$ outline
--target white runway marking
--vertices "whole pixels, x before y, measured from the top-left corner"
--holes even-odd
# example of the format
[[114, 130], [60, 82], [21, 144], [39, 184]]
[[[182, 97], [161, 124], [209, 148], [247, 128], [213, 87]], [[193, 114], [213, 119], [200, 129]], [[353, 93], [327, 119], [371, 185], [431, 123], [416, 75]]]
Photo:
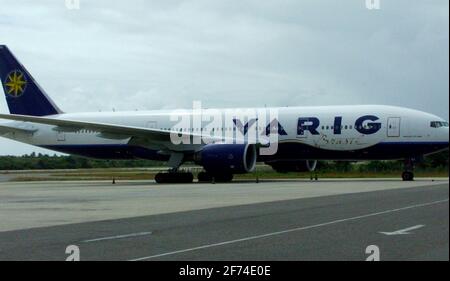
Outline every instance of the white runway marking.
[[275, 232], [260, 235], [252, 236], [234, 240], [227, 241], [211, 244], [190, 248], [169, 252], [159, 254], [145, 257], [137, 258], [129, 261], [139, 261], [148, 260], [156, 258], [189, 252], [226, 245], [269, 237], [294, 232], [316, 228], [330, 225], [339, 223], [361, 219], [375, 216], [397, 212], [415, 208], [423, 207], [437, 204], [446, 202], [450, 201], [448, 197], [447, 199], [420, 204], [412, 205], [400, 208], [387, 210], [379, 212], [358, 216], [336, 220], [319, 224], [296, 228]]
[[411, 234], [410, 231], [418, 229], [423, 227], [426, 225], [417, 225], [415, 226], [414, 226], [407, 228], [391, 232], [380, 232], [378, 233], [384, 234], [389, 236], [390, 235], [402, 235]]
[[153, 233], [151, 232], [141, 232], [137, 233], [127, 234], [114, 236], [106, 237], [91, 239], [82, 241], [82, 243], [98, 242], [99, 241], [110, 240], [127, 238], [141, 236], [150, 235]]

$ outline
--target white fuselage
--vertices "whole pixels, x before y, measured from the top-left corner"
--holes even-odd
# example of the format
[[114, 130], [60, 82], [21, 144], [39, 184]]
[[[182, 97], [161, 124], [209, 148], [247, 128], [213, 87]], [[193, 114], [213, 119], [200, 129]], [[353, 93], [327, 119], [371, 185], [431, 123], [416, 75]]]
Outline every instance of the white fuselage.
[[[244, 134], [255, 132], [257, 136], [267, 136], [268, 126], [274, 120], [278, 127], [278, 144], [290, 144], [294, 156], [296, 148], [292, 144], [297, 144], [307, 147], [314, 150], [304, 158], [315, 159], [326, 159], [327, 152], [337, 152], [338, 154], [329, 153], [331, 159], [335, 158], [353, 160], [365, 159], [360, 152], [381, 145], [386, 147], [391, 144], [401, 148], [403, 144], [408, 146], [408, 153], [415, 150], [413, 145], [417, 145], [417, 155], [430, 153], [448, 147], [449, 135], [448, 124], [439, 117], [419, 111], [398, 107], [369, 105], [359, 106], [333, 106], [268, 108], [256, 109], [254, 111], [265, 112], [267, 118], [260, 119], [250, 122], [253, 118], [237, 116], [235, 119], [230, 112], [252, 112], [248, 109], [219, 109], [214, 111], [220, 120], [213, 123], [205, 117], [210, 114], [205, 110], [196, 113], [189, 111], [153, 111], [82, 113], [64, 114], [53, 116], [53, 118], [112, 124], [172, 131], [180, 131], [205, 135], [226, 135], [233, 131], [238, 131]], [[95, 131], [83, 130], [71, 130], [43, 124], [13, 121], [5, 123], [12, 127], [32, 129], [34, 133], [23, 133], [11, 132], [2, 136], [26, 143], [59, 151], [90, 156], [85, 153], [77, 153], [77, 148], [90, 147], [115, 147], [134, 146], [164, 154], [164, 150], [168, 148], [175, 151], [191, 151], [199, 149], [202, 145], [159, 143], [145, 144], [141, 141], [128, 137], [108, 137]], [[398, 157], [373, 157], [367, 153], [367, 159], [389, 159]], [[440, 122], [441, 126], [431, 126], [432, 122]], [[116, 156], [112, 150], [111, 158], [122, 158]], [[277, 114], [273, 116], [269, 114], [271, 110]], [[191, 122], [182, 121], [185, 116]], [[321, 151], [320, 155], [314, 156], [317, 151]], [[109, 152], [100, 158], [107, 158]], [[300, 158], [299, 154], [294, 158]]]

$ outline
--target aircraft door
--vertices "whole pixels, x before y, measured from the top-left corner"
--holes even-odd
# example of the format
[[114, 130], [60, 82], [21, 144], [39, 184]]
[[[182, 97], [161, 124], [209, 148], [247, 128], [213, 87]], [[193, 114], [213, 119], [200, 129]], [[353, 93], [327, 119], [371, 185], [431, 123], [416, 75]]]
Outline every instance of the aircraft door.
[[387, 136], [390, 137], [400, 137], [400, 130], [401, 118], [399, 117], [390, 117], [389, 119], [388, 117], [387, 130]]

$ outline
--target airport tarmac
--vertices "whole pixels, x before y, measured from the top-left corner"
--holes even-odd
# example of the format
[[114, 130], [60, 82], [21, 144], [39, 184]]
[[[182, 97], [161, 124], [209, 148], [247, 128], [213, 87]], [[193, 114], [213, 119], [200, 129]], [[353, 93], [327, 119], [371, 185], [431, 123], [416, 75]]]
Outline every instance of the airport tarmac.
[[448, 179], [434, 180], [421, 179], [414, 182], [404, 182], [397, 180], [323, 180], [316, 182], [301, 180], [288, 180], [218, 184], [157, 185], [148, 181], [136, 182], [120, 182], [113, 186], [110, 182], [60, 182], [0, 183], [0, 260], [64, 260], [66, 246], [76, 245], [80, 248], [82, 260], [339, 260], [363, 260], [368, 256], [365, 252], [367, 245], [378, 245], [382, 259], [391, 260], [449, 260], [449, 238]]

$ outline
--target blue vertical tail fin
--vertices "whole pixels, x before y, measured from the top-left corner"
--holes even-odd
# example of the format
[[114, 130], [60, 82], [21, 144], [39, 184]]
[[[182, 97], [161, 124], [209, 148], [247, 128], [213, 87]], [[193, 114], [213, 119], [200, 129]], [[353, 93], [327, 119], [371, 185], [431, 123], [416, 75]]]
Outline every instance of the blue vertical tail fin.
[[20, 62], [15, 57], [5, 45], [0, 45], [0, 77], [8, 106], [11, 114], [15, 114], [37, 116], [43, 116], [59, 114], [62, 112], [49, 97]]

